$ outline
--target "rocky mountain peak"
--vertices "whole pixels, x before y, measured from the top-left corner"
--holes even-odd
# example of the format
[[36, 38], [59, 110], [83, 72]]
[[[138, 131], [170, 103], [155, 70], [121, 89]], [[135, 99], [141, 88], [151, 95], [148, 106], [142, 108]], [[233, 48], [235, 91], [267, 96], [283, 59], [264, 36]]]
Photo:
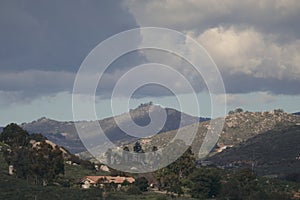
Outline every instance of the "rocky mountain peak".
[[[148, 125], [151, 121], [149, 113], [152, 113], [154, 117], [161, 114], [160, 112], [165, 112], [167, 118], [162, 129], [159, 133], [178, 129], [179, 126], [186, 126], [195, 123], [199, 122], [199, 118], [188, 115], [174, 109], [168, 108], [164, 108], [159, 105], [155, 105], [152, 102], [148, 103], [142, 104], [138, 107], [130, 110], [129, 113], [124, 113], [120, 115], [113, 117], [109, 117], [98, 121], [106, 136], [112, 141], [116, 143], [124, 142], [128, 142], [137, 139], [127, 134], [122, 130], [121, 130], [116, 122], [116, 118], [120, 122], [125, 124], [129, 124], [129, 121], [133, 120], [137, 124], [140, 126], [144, 126]], [[30, 123], [25, 123], [21, 126], [30, 133], [41, 133], [52, 141], [62, 146], [64, 146], [73, 153], [77, 153], [85, 150], [85, 149], [80, 140], [75, 126], [76, 124], [78, 125], [91, 134], [97, 135], [98, 128], [93, 126], [93, 122], [82, 121], [80, 122], [63, 122], [54, 120], [44, 117]]]

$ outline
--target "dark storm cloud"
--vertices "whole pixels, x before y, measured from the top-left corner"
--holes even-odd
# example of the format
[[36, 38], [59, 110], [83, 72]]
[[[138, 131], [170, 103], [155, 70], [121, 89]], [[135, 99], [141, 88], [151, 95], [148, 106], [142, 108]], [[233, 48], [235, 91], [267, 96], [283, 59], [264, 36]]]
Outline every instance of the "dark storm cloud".
[[223, 78], [227, 93], [235, 94], [236, 93], [245, 93], [261, 91], [267, 91], [273, 94], [278, 94], [295, 95], [300, 94], [300, 81], [298, 80], [290, 80], [274, 78], [265, 78], [253, 77], [252, 75], [240, 74], [224, 74], [223, 72]]
[[11, 91], [18, 92], [25, 91], [31, 95], [35, 93], [43, 95], [43, 94], [60, 92], [61, 91], [71, 91], [73, 83], [75, 77], [75, 73], [63, 71], [55, 72], [57, 71], [45, 71], [27, 70], [20, 72], [6, 72], [0, 74], [0, 91], [4, 91], [7, 92]]
[[[300, 94], [298, 76], [299, 72], [300, 26], [297, 26], [300, 16], [298, 1], [280, 1], [266, 0], [259, 3], [248, 0], [239, 2], [231, 0], [218, 3], [214, 1], [142, 1], [131, 0], [121, 1], [102, 1], [64, 0], [38, 1], [28, 0], [24, 1], [2, 0], [0, 6], [0, 95], [13, 96], [9, 99], [26, 99], [66, 91], [71, 92], [76, 73], [83, 60], [92, 49], [100, 42], [119, 32], [140, 26], [159, 26], [172, 28], [184, 32], [192, 32], [207, 49], [215, 60], [223, 74], [226, 88], [228, 93], [243, 93], [259, 91], [268, 91], [275, 94]], [[193, 78], [195, 73], [191, 67], [172, 57], [161, 53], [148, 55], [142, 52], [128, 54], [114, 62], [101, 81], [97, 91], [100, 97], [109, 98], [115, 83], [130, 67], [150, 61], [169, 65], [180, 70], [187, 77]], [[140, 90], [136, 97], [171, 95], [168, 91], [161, 88], [148, 86]], [[202, 79], [195, 83], [198, 92], [206, 89]], [[254, 71], [246, 64], [253, 61], [261, 61]], [[282, 79], [280, 71], [283, 65], [286, 68]], [[265, 78], [257, 78], [257, 74], [263, 74]], [[266, 58], [271, 60], [271, 63], [265, 63]], [[177, 82], [170, 77], [170, 82]], [[143, 78], [146, 74], [136, 78]], [[225, 41], [222, 45], [219, 41]]]
[[77, 71], [81, 63], [87, 54], [100, 42], [112, 35], [130, 28], [137, 27], [135, 20], [123, 7], [120, 1], [89, 1], [71, 0], [61, 1], [57, 0], [45, 1], [34, 1], [30, 0], [22, 1], [6, 0], [1, 2], [0, 11], [0, 25], [1, 29], [0, 36], [0, 69], [3, 71], [15, 71], [32, 69], [49, 71], [54, 70]]
[[[95, 0], [89, 1], [73, 0], [59, 1], [61, 0], [41, 1], [25, 0], [27, 1], [3, 0], [0, 4], [0, 83], [1, 98], [11, 99], [11, 101], [17, 101], [17, 99], [33, 99], [39, 96], [55, 94], [55, 93], [65, 91], [71, 92], [76, 73], [84, 59], [92, 49], [102, 41], [113, 35], [125, 30], [138, 27], [134, 18], [126, 9], [122, 4], [122, 1], [99, 1]], [[117, 63], [115, 68], [121, 67], [125, 64], [130, 65], [131, 60], [142, 59], [140, 55], [134, 58], [123, 59], [123, 65]]]

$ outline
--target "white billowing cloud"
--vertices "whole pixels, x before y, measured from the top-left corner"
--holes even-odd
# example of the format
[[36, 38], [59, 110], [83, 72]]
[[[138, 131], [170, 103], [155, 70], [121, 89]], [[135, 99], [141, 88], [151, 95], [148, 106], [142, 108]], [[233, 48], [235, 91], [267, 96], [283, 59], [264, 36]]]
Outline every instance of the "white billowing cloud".
[[138, 23], [142, 26], [156, 26], [179, 27], [183, 27], [187, 28], [192, 26], [196, 23], [203, 22], [204, 19], [207, 19], [208, 16], [214, 16], [219, 15], [223, 15], [229, 12], [225, 5], [216, 0], [208, 1], [202, 1], [192, 0], [184, 1], [176, 0], [168, 1], [170, 0], [160, 1], [144, 1], [129, 0], [127, 3], [130, 10], [135, 16]]
[[[232, 93], [244, 93], [258, 91], [269, 91], [273, 93], [279, 93], [290, 94], [300, 91], [295, 87], [300, 80], [300, 67], [299, 63], [300, 53], [300, 40], [294, 40], [293, 42], [279, 43], [277, 35], [269, 34], [264, 34], [260, 32], [253, 27], [235, 26], [226, 27], [220, 26], [208, 29], [199, 35], [195, 32], [187, 30], [186, 34], [191, 36], [201, 45], [206, 49], [216, 63], [223, 76], [227, 92]], [[151, 54], [144, 54], [149, 61], [153, 61], [171, 66], [190, 80], [199, 80], [194, 85], [200, 86], [197, 91], [202, 91], [205, 87], [202, 80], [199, 79], [200, 74], [190, 65], [175, 55], [170, 56], [163, 52], [156, 52]], [[205, 58], [205, 53], [201, 52], [197, 48], [193, 49], [190, 40], [172, 39], [163, 35], [158, 35], [161, 37], [151, 37], [153, 43], [182, 52], [194, 61], [198, 61], [204, 65]], [[211, 83], [217, 78], [214, 76], [205, 76], [203, 80], [207, 83]], [[149, 36], [141, 32], [144, 39], [147, 40]], [[203, 67], [202, 70], [208, 70], [208, 68]], [[175, 82], [176, 80], [169, 80]]]
[[226, 28], [222, 27], [207, 29], [203, 34], [197, 36], [197, 40], [206, 48], [216, 62], [219, 67], [223, 72], [231, 74], [241, 73], [253, 76], [257, 78], [275, 78], [281, 80], [283, 79], [300, 80], [300, 68], [299, 63], [300, 53], [300, 40], [297, 40], [292, 43], [284, 44], [280, 44], [276, 43], [276, 37], [272, 35], [263, 35], [262, 33], [258, 32], [252, 28], [240, 29], [233, 27]]
[[126, 5], [136, 18], [138, 23], [142, 26], [160, 26], [172, 28], [179, 30], [196, 30], [200, 28], [205, 29], [212, 26], [215, 26], [221, 23], [226, 24], [230, 24], [235, 23], [264, 25], [268, 24], [274, 26], [279, 23], [286, 22], [292, 17], [299, 16], [300, 3], [296, 0], [267, 0], [259, 1], [245, 0], [243, 1], [227, 0], [220, 1], [216, 0], [205, 1], [207, 0], [189, 0], [185, 1], [179, 0], [149, 0], [145, 1], [133, 0], [127, 0]]
[[[199, 0], [189, 0], [185, 1], [177, 0], [148, 0], [144, 1], [132, 0], [127, 0], [125, 4], [129, 10], [135, 17], [140, 26], [156, 26], [165, 27], [177, 30], [190, 35], [205, 47], [216, 63], [222, 73], [226, 89], [230, 93], [243, 93], [259, 91], [266, 91], [278, 94], [299, 94], [300, 91], [297, 86], [300, 82], [300, 27], [296, 25], [299, 21], [300, 17], [300, 3], [296, 0], [271, 0], [255, 1], [249, 0], [241, 1], [227, 0], [221, 1], [213, 0], [209, 1]], [[184, 74], [193, 74], [193, 72], [183, 66], [180, 71], [185, 71]], [[161, 37], [156, 40], [162, 44], [170, 41]], [[196, 58], [198, 52], [189, 51]], [[163, 55], [161, 60], [164, 60]]]
[[[242, 32], [238, 32], [232, 28], [225, 30], [221, 27], [219, 28], [213, 28], [206, 31], [200, 35], [196, 38], [207, 50], [212, 56], [219, 66], [220, 68], [227, 67], [225, 70], [229, 70], [234, 69], [231, 73], [241, 71], [246, 73], [250, 73], [252, 69], [261, 61], [256, 59], [262, 53], [261, 44], [263, 41], [259, 34], [251, 30], [247, 30]], [[251, 57], [249, 61], [249, 56]]]
[[[181, 33], [175, 31], [164, 29], [151, 29], [151, 31], [141, 31], [142, 41], [141, 40], [142, 45], [148, 44], [156, 49], [149, 51], [144, 51], [143, 54], [149, 62], [162, 64], [166, 65], [175, 70], [183, 76], [193, 87], [195, 92], [199, 92], [205, 89], [207, 89], [204, 82], [211, 87], [209, 88], [215, 91], [220, 90], [220, 86], [216, 77], [212, 74], [218, 69], [214, 68], [214, 64], [204, 49], [199, 46], [195, 41]], [[168, 74], [163, 74], [162, 79], [168, 79], [169, 82], [178, 84], [180, 83], [177, 77], [172, 77], [170, 73], [166, 73]], [[156, 71], [157, 75], [153, 75], [153, 79], [160, 76], [160, 72]], [[148, 73], [140, 75], [143, 76], [148, 77]], [[187, 90], [185, 87], [185, 91], [181, 90], [184, 94]], [[192, 66], [195, 64], [196, 66]]]
[[[261, 33], [253, 27], [235, 26], [226, 27], [220, 26], [208, 29], [199, 35], [195, 32], [187, 30], [186, 34], [191, 36], [201, 45], [206, 49], [216, 63], [223, 76], [227, 92], [232, 93], [244, 93], [258, 91], [269, 91], [272, 93], [279, 93], [290, 94], [300, 91], [295, 87], [300, 80], [300, 68], [299, 63], [300, 53], [300, 40], [294, 40], [293, 42], [279, 43], [277, 35]], [[201, 91], [206, 88], [203, 81], [211, 83], [217, 78], [214, 76], [204, 76], [204, 80], [200, 79], [200, 75], [193, 67], [177, 56], [159, 52], [148, 54], [144, 54], [149, 60], [168, 65], [177, 70], [186, 77], [193, 83], [198, 86], [197, 91]], [[151, 43], [168, 48], [175, 49], [179, 52], [182, 52], [194, 61], [198, 61], [204, 65], [205, 58], [205, 53], [196, 48], [194, 49], [189, 40], [173, 39], [162, 34], [160, 37], [151, 37]], [[141, 32], [144, 39], [147, 40], [150, 36]], [[200, 70], [210, 70], [204, 67]], [[169, 80], [175, 82], [176, 80]]]
[[[224, 75], [227, 89], [232, 93], [260, 91], [269, 91], [279, 93], [289, 91], [289, 94], [299, 94], [300, 90], [297, 86], [300, 80], [300, 28], [295, 24], [300, 17], [300, 3], [296, 0], [266, 0], [254, 2], [250, 0], [240, 1], [226, 0], [222, 1], [212, 0], [208, 1], [200, 0], [147, 0], [143, 1], [133, 0], [127, 0], [123, 2], [125, 9], [116, 2], [106, 6], [98, 1], [97, 6], [90, 6], [83, 8], [80, 2], [72, 4], [73, 13], [79, 13], [77, 18], [65, 16], [64, 9], [56, 10], [55, 19], [47, 13], [35, 12], [39, 9], [30, 10], [35, 6], [19, 7], [16, 1], [2, 8], [11, 11], [1, 12], [0, 24], [9, 25], [7, 19], [21, 23], [6, 27], [2, 35], [3, 49], [0, 78], [0, 90], [12, 99], [42, 95], [65, 91], [71, 92], [76, 71], [87, 52], [99, 42], [111, 35], [125, 29], [136, 27], [136, 23], [141, 26], [161, 26], [175, 29], [191, 35], [206, 48]], [[145, 54], [148, 60], [171, 66], [185, 76], [190, 81], [198, 86], [197, 91], [202, 91], [205, 87], [202, 80], [188, 63], [179, 58], [169, 54], [160, 52]], [[109, 98], [109, 95], [118, 79], [126, 72], [124, 65], [119, 63], [114, 71], [110, 71], [103, 76], [98, 87], [98, 95], [104, 98]], [[175, 42], [158, 34], [154, 41], [167, 46], [175, 46], [179, 49], [184, 49], [187, 44], [185, 40]], [[163, 92], [159, 93], [149, 86], [146, 95], [159, 96], [165, 96]], [[158, 73], [157, 77], [165, 78], [170, 82], [181, 85], [176, 79]], [[88, 75], [83, 78], [87, 88], [90, 82], [96, 74]], [[199, 59], [199, 52], [189, 49], [189, 53], [195, 59]], [[130, 57], [127, 62], [139, 62], [140, 57]], [[66, 18], [68, 27], [60, 23], [60, 18]], [[136, 78], [146, 77], [150, 74], [145, 73]], [[216, 77], [210, 76], [203, 78], [212, 80]], [[26, 36], [24, 41], [18, 34]], [[241, 74], [246, 76], [247, 80], [240, 76]], [[103, 9], [103, 12], [99, 12], [98, 7]], [[111, 20], [107, 21], [106, 15]], [[102, 26], [94, 26], [98, 23]], [[185, 91], [184, 87], [179, 91]], [[14, 18], [10, 17], [13, 12]]]
[[[276, 41], [285, 36], [279, 31], [275, 31], [271, 34], [266, 30], [261, 30], [265, 27], [273, 26], [279, 28], [284, 24], [287, 24], [295, 18], [300, 17], [300, 3], [296, 0], [267, 0], [255, 2], [251, 0], [241, 1], [227, 0], [221, 1], [213, 0], [209, 1], [193, 0], [183, 1], [179, 0], [147, 1], [128, 0], [127, 5], [141, 26], [160, 26], [173, 28], [185, 32], [193, 32], [198, 41], [206, 48], [216, 61], [218, 65], [231, 73], [240, 73], [252, 74], [256, 77], [262, 77], [287, 78], [297, 79], [300, 70], [298, 66], [299, 56], [300, 40], [294, 40], [288, 43], [282, 43]], [[159, 38], [162, 43], [168, 42], [163, 38]], [[280, 31], [290, 31], [285, 29]], [[292, 29], [295, 24], [290, 26]]]

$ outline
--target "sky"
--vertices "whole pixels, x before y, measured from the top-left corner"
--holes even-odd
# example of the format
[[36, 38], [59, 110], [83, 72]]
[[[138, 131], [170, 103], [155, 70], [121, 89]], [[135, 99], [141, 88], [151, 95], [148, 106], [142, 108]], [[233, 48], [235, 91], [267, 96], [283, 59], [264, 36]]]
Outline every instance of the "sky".
[[[1, 0], [0, 5], [0, 120], [1, 127], [12, 122], [20, 123], [32, 121], [44, 116], [52, 119], [69, 121], [73, 119], [72, 110], [72, 94], [75, 77], [86, 56], [101, 42], [114, 35], [130, 29], [144, 27], [161, 27], [176, 30], [192, 38], [204, 47], [220, 71], [226, 91], [227, 103], [227, 111], [239, 107], [252, 111], [263, 111], [281, 108], [288, 112], [300, 112], [300, 25], [300, 3], [296, 0], [264, 0], [260, 1], [246, 0], [242, 1], [228, 0], [221, 1], [213, 0], [149, 0], [97, 1], [67, 0], [63, 1]], [[170, 65], [186, 76], [192, 77], [195, 72], [189, 63], [167, 52], [148, 50], [138, 50], [121, 57], [112, 63], [99, 83], [96, 95], [96, 110], [98, 119], [112, 115], [110, 108], [111, 103], [110, 98], [111, 92], [118, 80], [134, 66], [150, 62], [156, 62]], [[130, 102], [130, 107], [134, 108], [141, 103], [152, 101], [163, 106], [175, 108], [192, 115], [196, 114], [193, 106], [181, 108], [175, 96], [168, 89], [156, 86], [145, 86], [136, 91]], [[208, 94], [202, 79], [192, 83], [197, 86], [197, 94], [200, 101], [201, 116], [215, 117], [222, 115], [221, 111], [211, 116], [210, 95], [215, 96], [217, 100], [222, 94]], [[120, 96], [115, 110], [117, 114], [128, 111], [127, 101]], [[82, 110], [82, 119], [90, 120], [90, 116], [85, 110], [85, 101], [83, 97], [78, 110]], [[176, 85], [177, 79], [157, 73]], [[184, 93], [177, 94], [187, 101], [191, 98], [190, 94]], [[145, 36], [142, 31], [134, 42], [139, 43]], [[160, 38], [155, 42], [164, 44], [168, 42], [166, 38]], [[149, 75], [145, 73], [135, 78], [144, 79]], [[223, 109], [216, 104], [214, 110]]]

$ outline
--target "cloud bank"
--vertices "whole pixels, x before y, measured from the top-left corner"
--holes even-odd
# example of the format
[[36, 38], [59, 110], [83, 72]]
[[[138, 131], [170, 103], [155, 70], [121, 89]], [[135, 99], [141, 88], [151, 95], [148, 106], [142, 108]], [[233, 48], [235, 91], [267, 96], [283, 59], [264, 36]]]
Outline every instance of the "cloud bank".
[[135, 17], [140, 26], [159, 26], [171, 28], [185, 33], [196, 39], [208, 52], [214, 60], [222, 73], [226, 89], [228, 93], [244, 93], [262, 91], [277, 94], [283, 94], [296, 95], [300, 94], [299, 83], [300, 85], [300, 27], [296, 25], [300, 19], [300, 5], [298, 1], [294, 0], [267, 0], [254, 2], [249, 0], [243, 1], [235, 1], [231, 0], [219, 1], [214, 0], [210, 1], [202, 1], [194, 0], [182, 1], [178, 0], [170, 1], [144, 1], [128, 0], [127, 5]]
[[[73, 1], [35, 1], [27, 0], [22, 3], [13, 0], [1, 1], [0, 12], [0, 96], [3, 102], [7, 103], [28, 100], [41, 96], [54, 94], [65, 91], [71, 92], [76, 73], [82, 61], [87, 55], [98, 43], [119, 32], [136, 27], [155, 26], [171, 28], [191, 36], [205, 48], [217, 64], [223, 77], [227, 92], [233, 95], [242, 93], [259, 92], [278, 94], [300, 95], [300, 29], [298, 25], [300, 18], [300, 3], [296, 0], [267, 0], [254, 2], [250, 0], [241, 1], [227, 0], [221, 1], [213, 0], [209, 1], [195, 0], [160, 0], [92, 1], [86, 2], [77, 0]], [[97, 95], [103, 98], [109, 98], [109, 93], [118, 79], [132, 66], [149, 62], [154, 62], [170, 65], [188, 77], [192, 77], [195, 72], [190, 65], [183, 60], [166, 52], [154, 52], [149, 50], [128, 55], [116, 62], [101, 80], [100, 89], [105, 92]], [[160, 89], [155, 86], [142, 89], [137, 97], [170, 95], [169, 91]], [[200, 79], [195, 82], [201, 92], [206, 89], [204, 81]], [[167, 38], [158, 38], [163, 43], [168, 43]], [[169, 82], [177, 82], [171, 77], [167, 77]]]

